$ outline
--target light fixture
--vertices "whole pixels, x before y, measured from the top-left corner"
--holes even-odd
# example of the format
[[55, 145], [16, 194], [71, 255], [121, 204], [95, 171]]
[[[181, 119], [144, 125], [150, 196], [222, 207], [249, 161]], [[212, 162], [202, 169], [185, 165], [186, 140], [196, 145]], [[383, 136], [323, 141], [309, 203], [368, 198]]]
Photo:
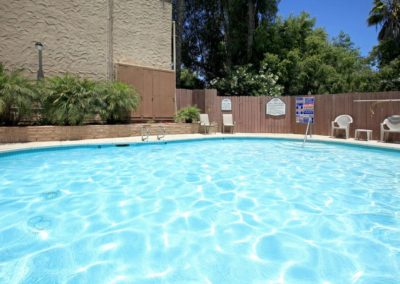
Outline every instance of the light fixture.
[[37, 79], [38, 81], [44, 79], [43, 65], [42, 62], [42, 52], [44, 48], [44, 46], [41, 42], [37, 42], [35, 43], [35, 47], [38, 51], [38, 55], [39, 63], [37, 74]]
[[36, 49], [39, 51], [43, 50], [44, 48], [43, 44], [40, 42], [36, 42], [35, 45]]

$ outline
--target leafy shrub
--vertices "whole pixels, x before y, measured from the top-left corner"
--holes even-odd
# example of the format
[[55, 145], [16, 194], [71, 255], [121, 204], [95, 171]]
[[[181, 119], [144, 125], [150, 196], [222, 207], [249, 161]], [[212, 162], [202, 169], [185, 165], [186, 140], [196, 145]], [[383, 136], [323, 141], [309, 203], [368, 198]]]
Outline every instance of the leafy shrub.
[[211, 86], [216, 87], [223, 95], [237, 95], [260, 96], [277, 96], [282, 95], [283, 87], [277, 84], [278, 76], [271, 73], [266, 64], [263, 64], [257, 72], [252, 71], [252, 64], [236, 67], [226, 78], [217, 78], [210, 82]]
[[96, 113], [96, 106], [99, 105], [99, 97], [96, 92], [96, 82], [88, 79], [82, 79], [74, 75], [68, 74], [63, 76], [56, 76], [47, 80], [43, 102], [43, 112], [44, 120], [52, 124], [61, 125], [78, 125], [83, 123], [85, 119], [93, 117]]
[[126, 122], [129, 118], [132, 111], [136, 110], [139, 103], [139, 97], [135, 89], [124, 83], [118, 82], [105, 82], [99, 85], [99, 108], [98, 110], [100, 117], [108, 123], [115, 123]]
[[200, 109], [197, 108], [197, 106], [188, 106], [190, 107], [183, 108], [180, 110], [178, 112], [175, 117], [175, 121], [178, 122], [184, 122], [189, 123], [200, 120], [199, 119], [200, 113]]
[[22, 117], [27, 116], [31, 114], [37, 98], [34, 83], [21, 75], [21, 70], [7, 72], [2, 64], [0, 64], [0, 124], [9, 125], [17, 125], [21, 121]]
[[198, 89], [204, 88], [204, 86], [203, 82], [199, 79], [197, 74], [195, 72], [191, 72], [190, 70], [186, 68], [182, 68], [180, 73], [179, 76], [179, 84], [178, 84], [180, 88], [191, 89], [199, 88]]
[[139, 100], [135, 90], [126, 84], [119, 82], [99, 82], [87, 79], [82, 79], [74, 75], [68, 74], [63, 76], [58, 76], [48, 79], [46, 82], [42, 105], [43, 105], [43, 118], [44, 123], [63, 125], [79, 125], [99, 114], [100, 118], [108, 123], [125, 122], [129, 117], [130, 112], [135, 110], [138, 106]]

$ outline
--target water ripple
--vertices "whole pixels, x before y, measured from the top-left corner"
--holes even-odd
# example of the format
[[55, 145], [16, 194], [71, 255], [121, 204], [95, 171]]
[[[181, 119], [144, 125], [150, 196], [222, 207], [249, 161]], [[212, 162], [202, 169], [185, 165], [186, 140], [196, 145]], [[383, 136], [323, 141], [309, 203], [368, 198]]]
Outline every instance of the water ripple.
[[287, 141], [227, 140], [211, 142], [207, 141], [182, 144], [150, 145], [145, 147], [78, 148], [61, 151], [32, 152], [0, 159], [0, 240], [0, 282], [9, 283], [170, 283], [400, 283], [400, 174], [394, 165], [400, 164], [400, 155], [396, 153], [314, 143], [302, 150], [301, 143]]

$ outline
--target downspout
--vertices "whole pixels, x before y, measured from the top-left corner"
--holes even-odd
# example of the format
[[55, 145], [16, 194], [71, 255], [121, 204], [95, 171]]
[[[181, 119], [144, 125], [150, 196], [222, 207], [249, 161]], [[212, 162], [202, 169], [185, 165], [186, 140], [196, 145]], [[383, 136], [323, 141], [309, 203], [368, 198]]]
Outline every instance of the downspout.
[[173, 66], [172, 70], [176, 71], [176, 22], [174, 21], [172, 21], [172, 28], [173, 44]]
[[[173, 67], [172, 69], [175, 73], [175, 77], [176, 75], [176, 25], [175, 21], [172, 21], [172, 26], [173, 48], [173, 64], [172, 62]], [[175, 110], [175, 114], [177, 111], [177, 107], [176, 90], [176, 84], [175, 87], [175, 95], [174, 100]], [[175, 80], [174, 80], [175, 82], [177, 81]]]
[[113, 53], [113, 16], [114, 0], [108, 0], [108, 12], [107, 33], [107, 79], [111, 81], [114, 80], [114, 74]]

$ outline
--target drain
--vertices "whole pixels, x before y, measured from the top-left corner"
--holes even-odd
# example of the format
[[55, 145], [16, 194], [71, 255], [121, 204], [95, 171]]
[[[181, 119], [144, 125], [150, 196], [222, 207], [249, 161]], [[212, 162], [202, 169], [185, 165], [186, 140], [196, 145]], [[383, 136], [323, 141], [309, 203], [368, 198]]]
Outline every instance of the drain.
[[57, 191], [52, 191], [43, 193], [42, 196], [44, 199], [49, 200], [55, 199], [61, 196], [62, 192], [59, 190], [55, 190]]
[[40, 231], [45, 230], [47, 230], [51, 228], [52, 224], [51, 220], [47, 218], [44, 216], [37, 216], [30, 218], [27, 223], [29, 227]]
[[119, 147], [128, 147], [131, 145], [127, 144], [117, 144], [114, 146]]

